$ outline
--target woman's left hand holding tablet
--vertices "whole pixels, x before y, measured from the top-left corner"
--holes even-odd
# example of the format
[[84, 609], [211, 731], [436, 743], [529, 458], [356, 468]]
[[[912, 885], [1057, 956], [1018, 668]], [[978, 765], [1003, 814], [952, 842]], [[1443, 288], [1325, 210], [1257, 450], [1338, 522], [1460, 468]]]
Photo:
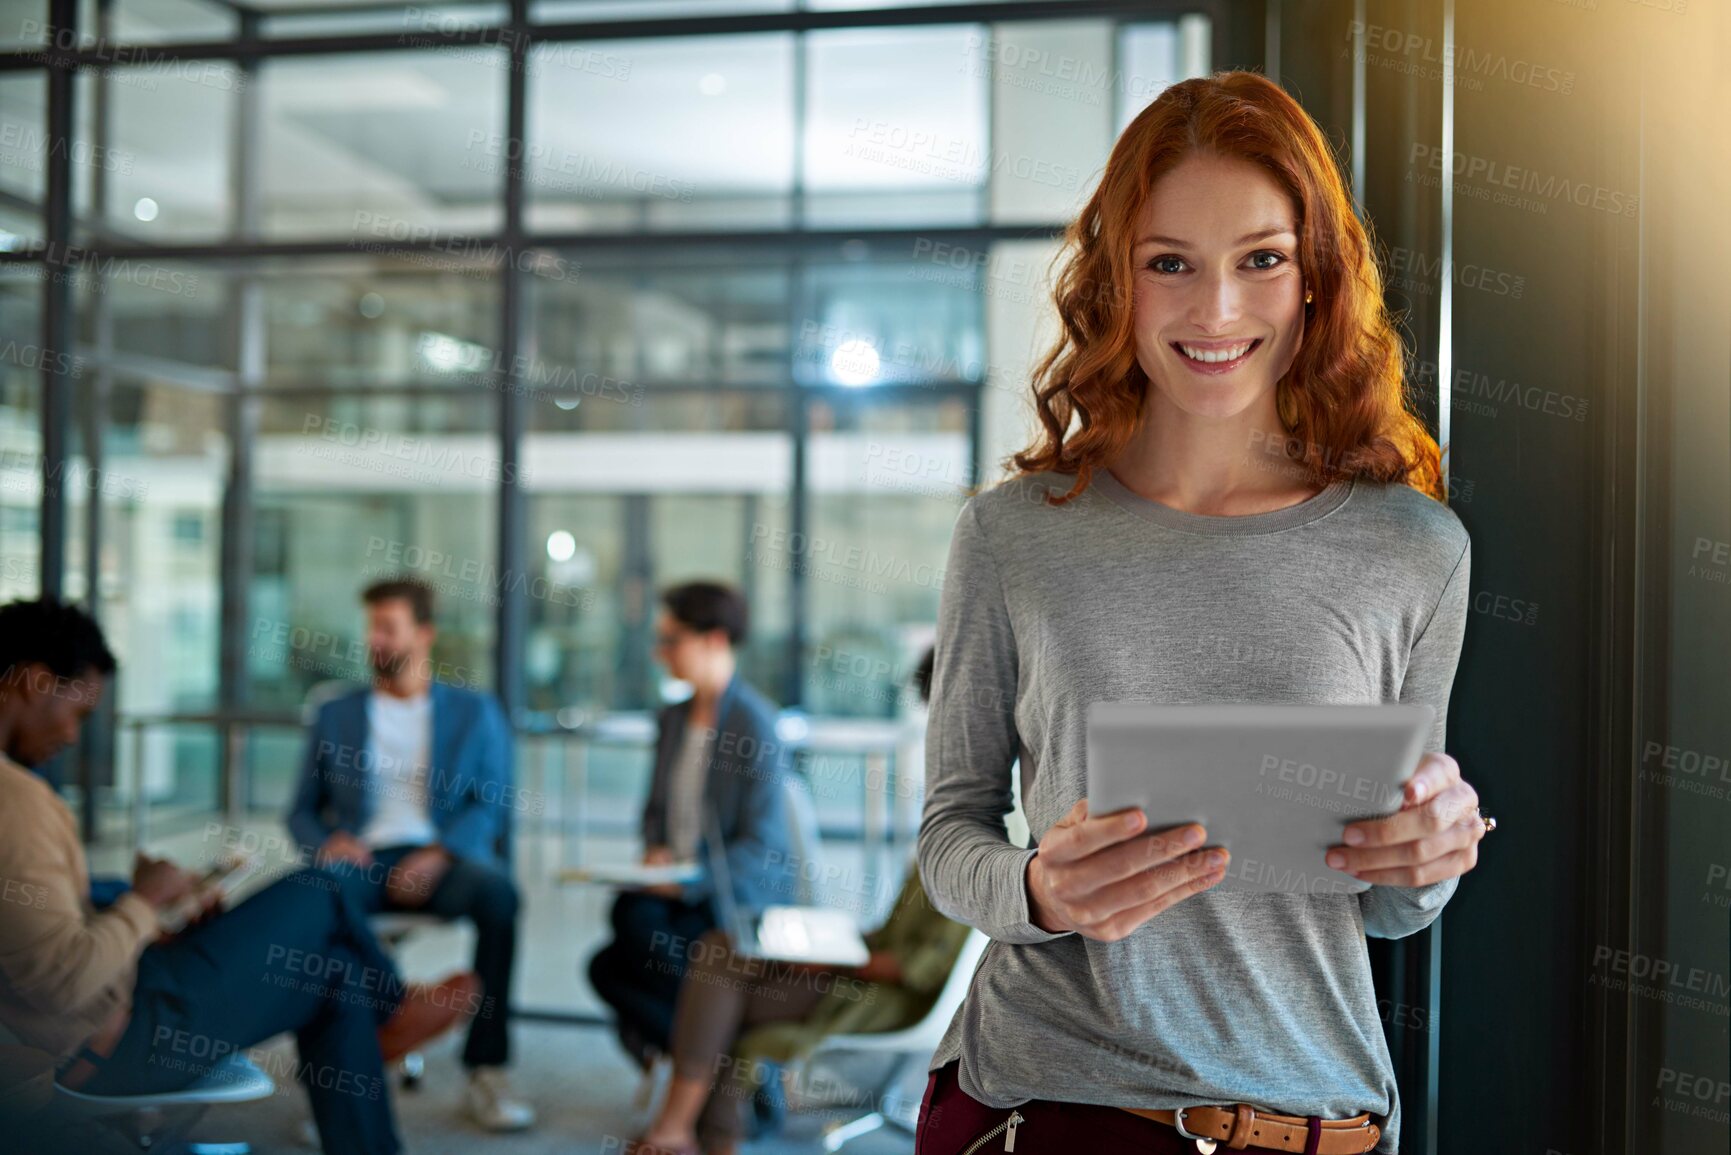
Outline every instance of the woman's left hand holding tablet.
[[1465, 874], [1476, 866], [1478, 844], [1488, 829], [1479, 812], [1479, 795], [1462, 777], [1458, 763], [1446, 753], [1426, 753], [1404, 788], [1400, 811], [1387, 818], [1355, 822], [1345, 827], [1342, 844], [1331, 847], [1326, 855], [1327, 864], [1372, 884], [1411, 887], [1428, 885]]

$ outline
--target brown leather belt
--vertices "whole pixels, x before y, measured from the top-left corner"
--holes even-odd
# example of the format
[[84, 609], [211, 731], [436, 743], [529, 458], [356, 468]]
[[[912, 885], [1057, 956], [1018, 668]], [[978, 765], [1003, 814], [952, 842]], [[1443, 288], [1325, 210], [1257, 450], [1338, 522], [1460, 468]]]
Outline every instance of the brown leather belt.
[[1233, 1150], [1252, 1148], [1297, 1152], [1315, 1151], [1316, 1155], [1361, 1155], [1374, 1149], [1381, 1133], [1367, 1112], [1347, 1119], [1320, 1120], [1316, 1147], [1311, 1147], [1311, 1122], [1306, 1118], [1260, 1112], [1246, 1103], [1232, 1107], [1196, 1106], [1183, 1108], [1181, 1112], [1167, 1109], [1119, 1108], [1131, 1113], [1172, 1126], [1188, 1137], [1199, 1137], [1198, 1151], [1211, 1152], [1217, 1142]]

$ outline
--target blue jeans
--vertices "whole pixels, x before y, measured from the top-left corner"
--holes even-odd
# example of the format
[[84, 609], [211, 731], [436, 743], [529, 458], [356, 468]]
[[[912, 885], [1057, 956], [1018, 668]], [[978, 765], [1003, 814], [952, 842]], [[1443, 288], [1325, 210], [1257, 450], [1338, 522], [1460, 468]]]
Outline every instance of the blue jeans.
[[[159, 1093], [179, 1090], [207, 1074], [227, 1056], [291, 1031], [296, 1034], [299, 1061], [292, 1074], [306, 1086], [325, 1153], [394, 1155], [399, 1149], [376, 1032], [395, 1011], [404, 992], [400, 976], [335, 878], [320, 870], [303, 870], [282, 879], [228, 911], [140, 954], [130, 1022], [112, 1055], [81, 1090], [102, 1095]], [[271, 1070], [280, 1083], [285, 1071]]]
[[462, 1059], [467, 1067], [504, 1066], [509, 1060], [508, 1018], [519, 906], [518, 891], [509, 875], [493, 866], [461, 858], [451, 862], [423, 906], [414, 909], [392, 905], [386, 892], [394, 868], [417, 846], [402, 846], [376, 849], [371, 867], [361, 868], [348, 863], [333, 863], [325, 869], [341, 880], [345, 891], [364, 914], [407, 909], [448, 918], [467, 917], [478, 931], [473, 966], [482, 984], [483, 1004], [471, 1023]]

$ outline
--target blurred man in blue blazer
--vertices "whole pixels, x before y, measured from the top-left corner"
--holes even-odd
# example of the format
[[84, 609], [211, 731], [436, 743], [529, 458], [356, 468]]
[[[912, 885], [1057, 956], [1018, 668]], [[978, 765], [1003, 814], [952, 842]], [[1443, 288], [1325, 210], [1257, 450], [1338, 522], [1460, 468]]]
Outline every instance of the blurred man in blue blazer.
[[311, 728], [299, 787], [287, 819], [291, 833], [321, 866], [337, 875], [364, 912], [411, 910], [470, 919], [478, 930], [474, 968], [482, 983], [486, 1004], [471, 1026], [463, 1058], [470, 1075], [465, 1106], [476, 1122], [491, 1130], [518, 1130], [533, 1123], [534, 1110], [512, 1093], [503, 1069], [509, 1060], [508, 1019], [519, 897], [509, 869], [510, 820], [513, 800], [513, 735], [499, 703], [490, 695], [433, 681], [434, 602], [432, 588], [411, 578], [377, 582], [364, 592], [373, 683], [321, 705]]
[[657, 655], [671, 676], [692, 686], [692, 697], [661, 710], [650, 791], [642, 819], [645, 863], [695, 862], [704, 870], [696, 882], [663, 884], [621, 893], [612, 910], [613, 941], [589, 961], [589, 978], [598, 995], [615, 1011], [622, 1046], [645, 1069], [670, 1041], [674, 1009], [692, 943], [720, 922], [710, 864], [709, 830], [718, 829], [735, 902], [742, 913], [760, 910], [785, 893], [785, 872], [795, 853], [787, 799], [788, 749], [776, 732], [777, 707], [738, 675], [735, 650], [748, 636], [748, 604], [737, 590], [716, 582], [692, 582], [666, 590], [654, 637]]

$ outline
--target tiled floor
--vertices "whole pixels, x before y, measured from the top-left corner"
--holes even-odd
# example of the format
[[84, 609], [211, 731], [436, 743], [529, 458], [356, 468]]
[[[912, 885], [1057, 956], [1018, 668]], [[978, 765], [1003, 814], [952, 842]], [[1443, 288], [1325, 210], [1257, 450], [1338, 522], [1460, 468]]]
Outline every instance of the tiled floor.
[[[647, 1122], [647, 1114], [632, 1108], [639, 1081], [605, 1029], [529, 1022], [516, 1028], [517, 1058], [513, 1072], [514, 1086], [537, 1106], [540, 1117], [534, 1130], [500, 1137], [480, 1131], [460, 1114], [461, 1073], [457, 1038], [444, 1039], [429, 1052], [425, 1077], [419, 1090], [395, 1095], [399, 1126], [407, 1150], [418, 1155], [554, 1155], [622, 1155], [624, 1145]], [[303, 1091], [280, 1078], [277, 1095], [257, 1103], [212, 1109], [197, 1125], [194, 1139], [250, 1142], [256, 1155], [313, 1155], [301, 1133], [309, 1113]], [[860, 1114], [862, 1109], [814, 1110], [794, 1114], [781, 1137], [741, 1145], [741, 1155], [814, 1155], [822, 1151], [823, 1124]], [[861, 1102], [864, 1096], [850, 1096], [843, 1088], [869, 1083], [882, 1066], [866, 1066], [863, 1059], [812, 1077], [809, 1084], [835, 1090], [839, 1099]], [[855, 1155], [908, 1155], [914, 1146], [906, 1131], [887, 1129], [852, 1141], [844, 1150]], [[267, 1069], [285, 1070], [286, 1061], [266, 1063]]]

